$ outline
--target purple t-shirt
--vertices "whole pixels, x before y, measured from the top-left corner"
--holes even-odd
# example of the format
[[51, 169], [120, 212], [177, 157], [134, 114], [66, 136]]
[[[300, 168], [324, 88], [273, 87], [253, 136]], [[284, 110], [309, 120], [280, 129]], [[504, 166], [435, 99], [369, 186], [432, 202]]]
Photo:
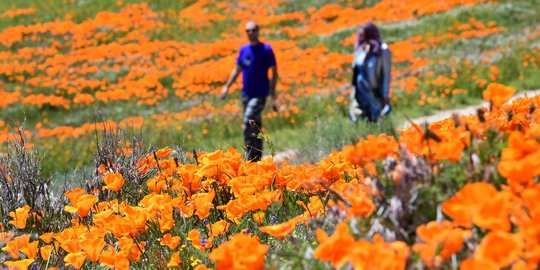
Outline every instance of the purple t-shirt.
[[270, 45], [264, 43], [260, 43], [253, 46], [249, 44], [242, 46], [237, 57], [236, 63], [241, 66], [243, 75], [243, 84], [242, 95], [252, 97], [267, 97], [269, 94], [269, 86], [268, 69], [276, 64], [275, 56]]

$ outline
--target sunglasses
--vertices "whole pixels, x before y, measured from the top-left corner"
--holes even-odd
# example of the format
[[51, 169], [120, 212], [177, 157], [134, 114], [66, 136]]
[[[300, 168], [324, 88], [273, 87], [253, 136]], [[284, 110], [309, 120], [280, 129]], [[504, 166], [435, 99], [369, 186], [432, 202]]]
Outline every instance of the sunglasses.
[[254, 29], [247, 29], [245, 30], [247, 34], [248, 33], [254, 33], [258, 31], [258, 29], [256, 28], [252, 28]]

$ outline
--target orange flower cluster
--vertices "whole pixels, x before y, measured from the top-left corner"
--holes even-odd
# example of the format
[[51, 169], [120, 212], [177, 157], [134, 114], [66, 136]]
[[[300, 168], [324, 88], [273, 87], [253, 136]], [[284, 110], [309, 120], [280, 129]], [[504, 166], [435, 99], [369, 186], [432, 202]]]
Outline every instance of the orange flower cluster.
[[410, 128], [400, 131], [399, 143], [405, 145], [409, 151], [417, 155], [423, 156], [433, 160], [441, 160], [460, 161], [463, 150], [470, 144], [470, 132], [463, 126], [457, 126], [453, 119], [447, 119], [445, 120], [430, 124], [429, 126], [423, 127], [415, 124]]
[[328, 34], [340, 29], [355, 26], [368, 21], [391, 22], [410, 20], [415, 19], [420, 16], [446, 11], [458, 6], [471, 6], [487, 1], [481, 0], [463, 0], [441, 1], [402, 1], [398, 3], [392, 0], [384, 0], [371, 7], [360, 9], [348, 8], [335, 4], [328, 4], [323, 7], [319, 11], [312, 13], [305, 33]]
[[264, 257], [268, 249], [268, 246], [261, 244], [257, 236], [250, 236], [241, 232], [235, 235], [226, 243], [213, 250], [209, 255], [210, 259], [216, 262], [216, 269], [264, 269]]
[[21, 94], [18, 92], [9, 92], [2, 90], [0, 90], [0, 95], [2, 98], [0, 101], [0, 108], [4, 109], [7, 107], [20, 101], [21, 97]]
[[[104, 102], [137, 98], [140, 103], [151, 103], [168, 96], [157, 78], [162, 77], [163, 61], [156, 61], [158, 65], [151, 64], [148, 59], [170, 45], [164, 42], [157, 42], [156, 46], [148, 45], [149, 41], [144, 34], [163, 24], [157, 18], [157, 14], [148, 8], [146, 4], [139, 5], [127, 5], [119, 13], [99, 12], [96, 17], [78, 24], [68, 20], [23, 26], [7, 27], [0, 35], [4, 37], [3, 44], [9, 47], [30, 40], [52, 45], [48, 47], [24, 47], [16, 53], [6, 52], [2, 56], [7, 62], [2, 65], [1, 72], [12, 81], [22, 82], [31, 90], [43, 88], [56, 89], [54, 95], [31, 95], [25, 98], [23, 104], [35, 106], [47, 105], [69, 109], [72, 102], [78, 104], [87, 104], [97, 100]], [[117, 80], [101, 78], [98, 73], [108, 72], [117, 73], [129, 70], [125, 77], [121, 77]], [[109, 40], [116, 34], [127, 33], [124, 37], [114, 40]], [[155, 71], [152, 75], [147, 72], [148, 68]], [[89, 89], [91, 92], [81, 93], [82, 89]], [[65, 36], [70, 36], [69, 41], [64, 43]], [[165, 56], [156, 56], [157, 60], [165, 58]], [[69, 51], [63, 55], [59, 50]]]
[[[538, 67], [540, 64], [540, 56], [538, 56], [538, 54], [540, 51], [539, 49], [535, 48], [532, 50], [532, 54], [525, 54], [523, 57], [522, 66], [526, 68], [529, 67], [536, 69], [538, 69]], [[520, 80], [523, 80], [524, 78], [523, 74], [520, 74]], [[539, 32], [540, 34], [540, 31], [538, 31]]]
[[539, 97], [525, 98], [516, 101], [510, 105], [500, 105], [510, 98], [509, 94], [514, 92], [515, 88], [497, 84], [492, 84], [484, 91], [483, 96], [488, 97], [497, 102], [498, 106], [494, 111], [483, 114], [485, 119], [480, 120], [476, 117], [470, 116], [460, 116], [456, 119], [447, 119], [424, 126], [413, 124], [410, 128], [399, 130], [400, 134], [399, 143], [405, 145], [409, 151], [415, 154], [427, 157], [428, 159], [439, 160], [447, 160], [456, 161], [460, 160], [462, 152], [471, 142], [471, 135], [477, 137], [481, 137], [488, 128], [495, 128], [503, 132], [511, 132], [521, 128], [526, 130], [538, 121], [539, 112], [533, 109], [538, 107], [540, 103]]
[[45, 105], [49, 105], [53, 107], [61, 107], [67, 110], [68, 109], [70, 108], [68, 100], [64, 98], [59, 96], [49, 95], [39, 94], [35, 94], [37, 95], [31, 95], [27, 96], [21, 100], [21, 103], [27, 105], [31, 105], [39, 107], [37, 108], [41, 108]]
[[195, 29], [199, 29], [203, 27], [207, 27], [211, 26], [215, 22], [220, 22], [225, 20], [225, 17], [219, 13], [209, 12], [208, 5], [212, 3], [207, 0], [199, 1], [183, 9], [179, 12], [180, 24], [195, 28]]
[[11, 9], [3, 11], [1, 15], [0, 14], [0, 18], [12, 18], [25, 15], [30, 15], [35, 14], [37, 10], [34, 8], [21, 8], [17, 9]]
[[501, 160], [498, 166], [498, 170], [501, 175], [507, 178], [510, 186], [518, 191], [524, 188], [534, 185], [534, 177], [535, 177], [540, 175], [540, 145], [538, 138], [540, 135], [540, 129], [537, 125], [528, 129], [524, 133], [516, 131], [512, 132], [508, 140], [508, 147], [504, 149], [501, 155]]
[[456, 23], [451, 27], [449, 27], [447, 33], [443, 33], [439, 35], [426, 38], [426, 41], [434, 45], [438, 45], [442, 42], [453, 40], [464, 39], [477, 38], [498, 33], [506, 29], [505, 28], [496, 26], [496, 22], [492, 21], [488, 22], [487, 25], [483, 23], [478, 21], [472, 16], [467, 23], [461, 24]]
[[30, 234], [24, 234], [6, 242], [2, 250], [8, 253], [12, 258], [16, 260], [23, 256], [27, 258], [22, 260], [17, 261], [13, 261], [5, 262], [9, 265], [11, 265], [14, 267], [31, 264], [37, 257], [38, 253], [38, 241], [30, 241]]
[[[147, 185], [152, 192], [141, 200], [137, 206], [132, 206], [123, 200], [100, 201], [95, 194], [88, 194], [81, 188], [64, 193], [70, 203], [64, 210], [74, 215], [73, 226], [58, 232], [44, 234], [49, 240], [41, 246], [34, 242], [35, 248], [42, 250], [42, 256], [50, 256], [50, 245], [59, 246], [67, 253], [63, 261], [77, 269], [90, 262], [126, 270], [132, 262], [138, 262], [144, 250], [144, 243], [134, 242], [133, 237], [148, 231], [148, 222], [157, 224], [163, 235], [161, 244], [169, 247], [171, 251], [177, 252], [181, 238], [170, 231], [175, 227], [174, 211], [178, 211], [186, 218], [208, 219], [213, 211], [224, 212], [229, 219], [239, 223], [243, 216], [251, 212], [257, 215], [260, 224], [264, 223], [264, 212], [271, 203], [281, 203], [283, 190], [312, 193], [318, 190], [327, 190], [343, 199], [330, 199], [329, 206], [342, 211], [344, 216], [369, 216], [374, 210], [369, 188], [359, 179], [347, 183], [325, 172], [322, 168], [326, 163], [320, 165], [286, 166], [280, 170], [270, 158], [257, 163], [243, 162], [239, 152], [231, 148], [227, 152], [217, 151], [198, 155], [198, 165], [178, 164], [170, 157], [172, 149], [158, 150], [155, 155], [158, 159], [149, 156], [139, 160], [139, 173], [145, 174], [152, 168], [160, 167], [159, 173], [148, 180]], [[259, 253], [240, 261], [235, 253], [248, 248], [252, 251], [255, 244], [259, 242], [258, 238], [240, 233], [224, 245], [212, 250], [210, 257], [217, 263], [218, 268], [227, 267], [232, 263], [261, 268], [264, 262], [264, 255], [267, 249], [264, 245], [260, 245]], [[307, 204], [297, 202], [305, 209], [304, 213], [281, 225], [264, 226], [259, 230], [283, 239], [295, 229], [297, 223], [304, 223], [325, 213], [322, 201], [316, 196], [312, 196]], [[226, 233], [230, 224], [223, 220], [207, 225], [211, 236], [205, 237], [196, 230], [192, 230], [187, 237], [193, 247], [203, 250], [213, 249], [213, 239]], [[124, 183], [122, 175], [112, 172], [104, 174], [104, 190], [120, 191]], [[24, 230], [29, 213], [27, 206], [12, 213], [14, 226]], [[234, 198], [221, 205], [216, 205], [216, 196], [224, 196], [215, 193], [214, 184], [229, 189]], [[336, 153], [336, 157], [328, 158], [343, 163], [340, 167], [355, 171], [359, 165], [348, 164], [341, 154]], [[13, 240], [5, 250], [10, 250], [12, 259], [19, 259], [14, 250], [20, 250], [18, 240]], [[103, 241], [109, 234], [119, 241], [113, 246]], [[173, 253], [170, 264], [181, 264], [177, 253]], [[80, 224], [80, 218], [91, 219], [91, 225]], [[36, 259], [34, 255], [25, 257]]]
[[330, 237], [320, 229], [316, 229], [316, 236], [321, 245], [314, 250], [314, 257], [321, 260], [329, 262], [338, 269], [349, 263], [356, 269], [405, 269], [406, 264], [410, 251], [406, 244], [402, 242], [385, 243], [379, 235], [374, 236], [373, 243], [363, 240], [355, 240], [350, 233], [346, 223], [339, 223], [336, 227], [334, 234]]
[[[509, 132], [508, 146], [503, 149], [498, 167], [500, 174], [506, 178], [507, 185], [503, 185], [500, 190], [490, 183], [480, 182], [466, 184], [461, 190], [442, 204], [442, 211], [453, 221], [431, 222], [418, 228], [416, 233], [423, 242], [413, 246], [427, 266], [436, 267], [453, 255], [471, 247], [462, 245], [469, 238], [479, 236], [470, 229], [477, 228], [487, 233], [479, 241], [478, 247], [471, 251], [472, 256], [461, 262], [461, 269], [499, 269], [507, 267], [514, 269], [535, 269], [540, 262], [538, 253], [539, 239], [534, 232], [538, 231], [538, 204], [531, 201], [539, 194], [540, 185], [533, 180], [540, 175], [537, 152], [539, 145], [537, 139], [540, 134], [538, 112], [539, 101], [538, 97], [520, 99], [509, 105], [498, 105], [492, 112], [486, 113], [484, 122], [473, 121], [471, 117], [461, 119], [479, 139], [487, 128], [496, 128], [503, 132]], [[509, 110], [514, 111], [513, 119], [499, 116]]]
[[443, 260], [448, 260], [451, 256], [460, 251], [463, 245], [464, 239], [472, 235], [471, 230], [466, 230], [454, 227], [451, 222], [447, 221], [440, 222], [442, 223], [431, 222], [425, 225], [422, 225], [417, 228], [417, 235], [424, 243], [414, 244], [413, 249], [420, 254], [421, 258], [428, 267], [438, 267]]
[[[539, 119], [540, 113], [537, 109], [540, 105], [540, 100], [539, 96], [534, 96], [536, 97], [523, 98], [513, 101], [512, 104], [503, 104], [485, 116], [486, 118], [488, 126], [494, 127], [501, 131], [509, 133], [523, 128], [522, 132], [524, 132], [535, 125]], [[483, 95], [492, 97], [500, 102], [508, 100], [507, 91], [513, 92], [513, 88], [501, 85], [493, 87], [499, 90]], [[507, 88], [505, 90], [500, 91], [500, 88]], [[473, 124], [472, 127], [479, 127]]]
[[[532, 203], [533, 198], [540, 193], [540, 185], [536, 184], [530, 186], [517, 193], [505, 189], [498, 191], [493, 185], [482, 182], [468, 184], [452, 197], [443, 203], [442, 209], [445, 214], [452, 218], [453, 222], [445, 221], [439, 224], [433, 223], [418, 228], [418, 235], [427, 243], [415, 245], [415, 249], [421, 254], [423, 259], [428, 266], [437, 265], [462, 249], [464, 239], [471, 236], [471, 230], [462, 230], [458, 227], [470, 228], [474, 225], [486, 231], [486, 236], [481, 240], [472, 257], [462, 262], [461, 266], [465, 269], [472, 269], [481, 265], [485, 265], [486, 269], [499, 269], [513, 265], [515, 267], [521, 264], [522, 269], [532, 269], [539, 265], [540, 258], [537, 248], [540, 244], [540, 240], [531, 233], [538, 230], [537, 225], [539, 212], [537, 203]], [[437, 243], [444, 245], [442, 251], [436, 255]]]
[[343, 151], [346, 156], [348, 161], [353, 164], [361, 165], [368, 161], [379, 160], [392, 155], [397, 152], [398, 148], [398, 144], [393, 137], [385, 134], [381, 134], [376, 137], [372, 135], [368, 135], [366, 139], [360, 140], [356, 145], [352, 146], [345, 146]]

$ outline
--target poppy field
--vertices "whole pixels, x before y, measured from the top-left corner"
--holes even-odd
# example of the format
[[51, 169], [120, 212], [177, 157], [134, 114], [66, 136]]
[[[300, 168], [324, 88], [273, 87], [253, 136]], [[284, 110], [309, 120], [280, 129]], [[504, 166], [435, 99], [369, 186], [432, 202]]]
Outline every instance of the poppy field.
[[[540, 260], [540, 96], [531, 96], [508, 102], [515, 93], [540, 87], [540, 25], [537, 20], [540, 7], [535, 1], [448, 0], [444, 1], [208, 1], [110, 1], [49, 0], [0, 3], [0, 264], [11, 269], [501, 269], [538, 269]], [[238, 48], [246, 42], [242, 23], [253, 18], [260, 24], [262, 40], [272, 45], [279, 66], [278, 112], [266, 110], [262, 129], [267, 157], [257, 163], [244, 162], [241, 133], [242, 109], [239, 99], [240, 81], [233, 86], [230, 100], [220, 101], [218, 95], [232, 69]], [[370, 19], [378, 24], [393, 54], [391, 98], [394, 108], [391, 116], [377, 124], [351, 123], [347, 118], [352, 47], [357, 26]], [[433, 123], [395, 128], [409, 119], [439, 110], [483, 102], [490, 104], [473, 115], [458, 115]], [[279, 161], [272, 159], [275, 151], [297, 149], [297, 159]]]

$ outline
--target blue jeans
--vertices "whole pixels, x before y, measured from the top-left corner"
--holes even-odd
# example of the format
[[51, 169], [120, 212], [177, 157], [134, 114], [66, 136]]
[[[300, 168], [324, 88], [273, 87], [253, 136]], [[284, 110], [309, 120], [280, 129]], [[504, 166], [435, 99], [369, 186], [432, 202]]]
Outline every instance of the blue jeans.
[[365, 116], [367, 117], [369, 121], [374, 122], [378, 121], [382, 108], [382, 104], [377, 98], [374, 94], [373, 90], [369, 87], [367, 81], [363, 80], [361, 76], [358, 76], [358, 80], [356, 81], [355, 94], [355, 98], [358, 103], [360, 108]]

